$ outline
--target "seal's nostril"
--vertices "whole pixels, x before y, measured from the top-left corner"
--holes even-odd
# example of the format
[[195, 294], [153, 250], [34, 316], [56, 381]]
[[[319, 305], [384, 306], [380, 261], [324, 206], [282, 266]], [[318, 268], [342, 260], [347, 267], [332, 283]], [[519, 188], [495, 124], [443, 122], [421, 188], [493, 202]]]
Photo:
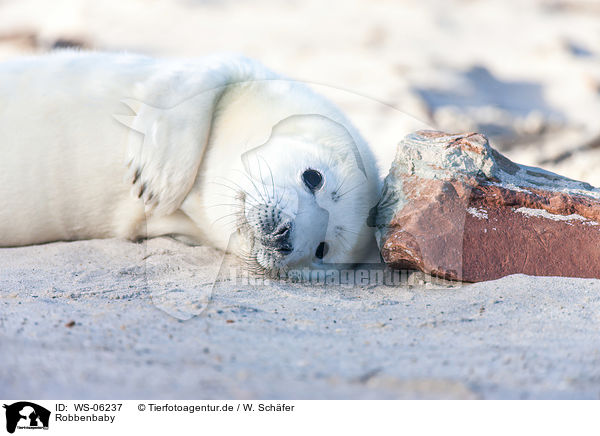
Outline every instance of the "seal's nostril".
[[292, 222], [285, 222], [263, 236], [261, 242], [264, 247], [267, 247], [275, 251], [284, 256], [286, 256], [293, 252], [293, 247], [290, 238], [291, 240]]
[[289, 231], [290, 230], [290, 226], [289, 224], [285, 224], [276, 229], [276, 230], [273, 234], [273, 236], [277, 237], [281, 237], [286, 235]]
[[328, 250], [328, 244], [325, 242], [321, 242], [318, 246], [316, 250], [315, 255], [318, 259], [323, 259], [323, 257], [327, 254]]

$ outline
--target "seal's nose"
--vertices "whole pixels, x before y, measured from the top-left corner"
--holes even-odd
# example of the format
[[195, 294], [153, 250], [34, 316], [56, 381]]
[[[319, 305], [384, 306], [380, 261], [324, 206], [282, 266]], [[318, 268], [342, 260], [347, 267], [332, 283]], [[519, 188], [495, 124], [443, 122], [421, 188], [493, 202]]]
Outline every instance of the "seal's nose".
[[293, 250], [292, 245], [290, 241], [290, 236], [292, 228], [292, 222], [284, 222], [278, 226], [270, 233], [265, 236], [263, 240], [263, 244], [268, 247], [272, 248], [281, 254], [286, 255], [290, 254]]

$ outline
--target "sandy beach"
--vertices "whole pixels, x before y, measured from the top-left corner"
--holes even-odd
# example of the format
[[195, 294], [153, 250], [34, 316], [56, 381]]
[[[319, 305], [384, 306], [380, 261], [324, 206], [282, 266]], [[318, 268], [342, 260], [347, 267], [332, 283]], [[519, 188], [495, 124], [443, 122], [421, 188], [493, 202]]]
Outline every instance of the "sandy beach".
[[[268, 287], [243, 285], [218, 288], [206, 310], [187, 321], [168, 314], [185, 307], [198, 284], [198, 266], [217, 253], [202, 247], [188, 247], [163, 237], [146, 244], [98, 240], [1, 250], [0, 254], [2, 301], [2, 396], [46, 398], [243, 398], [248, 399], [449, 398], [580, 398], [597, 399], [600, 386], [600, 339], [598, 335], [600, 300], [598, 280], [512, 276], [500, 280], [452, 288], [419, 285], [329, 288], [277, 283]], [[172, 274], [181, 280], [156, 280]]]
[[[237, 282], [212, 285], [222, 266], [223, 254], [209, 247], [190, 247], [166, 237], [140, 243], [112, 239], [57, 243], [0, 250], [0, 398], [134, 399], [139, 398], [360, 399], [600, 399], [600, 280], [516, 275], [478, 284], [422, 283], [417, 275], [393, 287], [380, 284], [340, 287], [311, 286], [282, 282], [259, 286]], [[595, 1], [404, 1], [333, 1], [324, 11], [321, 2], [145, 1], [23, 1], [0, 1], [0, 61], [69, 44], [91, 49], [139, 52], [159, 56], [189, 57], [230, 50], [259, 59], [274, 70], [310, 84], [342, 107], [372, 145], [385, 177], [399, 141], [409, 132], [422, 127], [451, 131], [479, 131], [488, 135], [492, 144], [516, 162], [540, 167], [600, 186], [600, 8]]]

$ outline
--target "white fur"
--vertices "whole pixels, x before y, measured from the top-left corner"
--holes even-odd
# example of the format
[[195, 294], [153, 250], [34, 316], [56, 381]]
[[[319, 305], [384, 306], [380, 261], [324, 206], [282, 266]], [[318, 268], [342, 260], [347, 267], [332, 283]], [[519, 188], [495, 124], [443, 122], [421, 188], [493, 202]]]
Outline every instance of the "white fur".
[[[232, 190], [217, 183], [242, 185], [245, 191], [257, 190], [239, 172], [257, 172], [259, 159], [276, 168], [277, 192], [329, 209], [330, 225], [341, 220], [360, 236], [352, 237], [352, 247], [339, 251], [335, 260], [344, 261], [354, 250], [362, 250], [368, 233], [363, 227], [369, 207], [376, 203], [380, 185], [374, 159], [364, 140], [336, 107], [300, 83], [284, 79], [252, 60], [235, 56], [217, 56], [194, 60], [160, 60], [134, 55], [66, 51], [43, 56], [17, 59], [0, 64], [0, 246], [15, 246], [62, 240], [116, 237], [134, 239], [170, 234], [194, 243], [207, 243], [226, 250], [237, 224], [221, 219], [236, 208], [227, 204]], [[324, 194], [308, 198], [298, 181], [300, 169], [314, 166], [316, 158], [332, 182], [360, 165], [365, 181], [351, 200], [330, 205]], [[327, 143], [327, 121], [314, 129], [301, 118], [287, 122], [279, 133], [272, 128], [291, 116], [318, 114], [345, 128], [353, 144]], [[309, 231], [311, 223], [301, 224], [300, 213], [295, 240], [306, 243], [306, 253], [294, 253], [300, 263], [319, 241], [302, 235]], [[245, 169], [242, 157], [247, 152], [260, 155]], [[352, 182], [361, 182], [353, 171]], [[263, 187], [271, 184], [262, 178]]]

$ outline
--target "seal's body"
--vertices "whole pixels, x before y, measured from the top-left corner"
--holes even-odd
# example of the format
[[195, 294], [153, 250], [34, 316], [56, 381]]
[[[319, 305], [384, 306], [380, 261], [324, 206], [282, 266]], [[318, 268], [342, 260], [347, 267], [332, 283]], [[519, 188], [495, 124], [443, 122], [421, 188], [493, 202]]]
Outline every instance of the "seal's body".
[[318, 267], [323, 261], [356, 262], [374, 238], [365, 221], [379, 194], [380, 184], [374, 159], [364, 140], [336, 107], [301, 83], [283, 79], [254, 61], [236, 56], [211, 57], [198, 60], [158, 60], [138, 55], [65, 52], [0, 63], [0, 246], [16, 246], [63, 240], [115, 237], [133, 239], [171, 234], [192, 243], [207, 243], [224, 250], [231, 249], [262, 270], [276, 270], [292, 265]]

